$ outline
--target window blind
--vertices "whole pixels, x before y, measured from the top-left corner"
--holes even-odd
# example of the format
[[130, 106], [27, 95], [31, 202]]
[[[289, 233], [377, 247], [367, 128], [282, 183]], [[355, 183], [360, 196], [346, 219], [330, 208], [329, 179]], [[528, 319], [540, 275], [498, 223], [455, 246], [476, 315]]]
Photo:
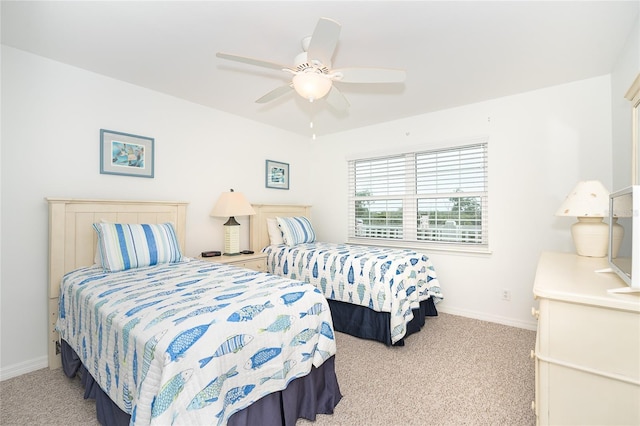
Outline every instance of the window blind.
[[488, 142], [484, 142], [371, 158], [353, 159], [348, 162], [349, 207], [348, 212], [348, 237], [351, 242], [383, 243], [388, 242], [432, 245], [437, 244], [463, 247], [488, 246]]

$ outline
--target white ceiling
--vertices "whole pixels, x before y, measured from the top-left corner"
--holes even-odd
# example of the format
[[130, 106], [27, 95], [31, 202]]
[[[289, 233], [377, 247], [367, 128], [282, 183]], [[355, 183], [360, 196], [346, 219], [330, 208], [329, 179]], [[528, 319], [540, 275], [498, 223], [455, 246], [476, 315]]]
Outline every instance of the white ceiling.
[[[318, 136], [610, 73], [631, 31], [640, 9], [640, 1], [406, 1], [198, 1], [194, 2], [176, 1], [39, 2], [2, 0], [1, 43], [68, 64], [306, 136], [311, 136], [309, 123], [312, 118]], [[347, 113], [337, 113], [320, 100], [311, 105], [292, 92], [264, 106], [253, 101], [291, 79], [285, 72], [217, 59], [214, 53], [221, 51], [290, 65], [301, 50], [300, 40], [312, 32], [319, 17], [330, 17], [343, 25], [333, 64], [334, 68], [353, 66], [403, 68], [408, 73], [405, 84], [351, 85], [336, 83], [352, 105]]]

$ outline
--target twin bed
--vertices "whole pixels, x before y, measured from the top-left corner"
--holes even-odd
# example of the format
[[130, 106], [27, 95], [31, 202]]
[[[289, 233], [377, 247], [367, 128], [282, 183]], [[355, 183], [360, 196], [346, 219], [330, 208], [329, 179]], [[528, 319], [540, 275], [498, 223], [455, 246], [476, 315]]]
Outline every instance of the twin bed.
[[335, 339], [330, 311], [325, 299], [315, 287], [303, 282], [225, 265], [183, 258], [186, 203], [179, 203], [49, 199], [50, 306], [51, 320], [49, 352], [51, 369], [61, 365], [69, 376], [81, 373], [87, 394], [96, 398], [98, 420], [103, 424], [292, 424], [301, 417], [313, 420], [317, 413], [331, 413], [341, 398], [334, 367]]
[[[410, 250], [319, 242], [315, 240], [315, 232], [309, 220], [311, 207], [302, 205], [275, 205], [253, 205], [256, 214], [250, 217], [252, 251], [262, 250], [268, 254], [267, 269], [270, 273], [310, 283], [322, 291], [330, 306], [335, 330], [359, 337], [379, 341], [387, 345], [404, 346], [404, 339], [424, 326], [426, 316], [437, 316], [436, 303], [442, 299], [439, 283], [432, 262], [426, 255]], [[279, 231], [284, 238], [279, 239]]]
[[435, 303], [442, 298], [433, 266], [427, 256], [408, 250], [396, 250], [309, 242], [315, 238], [310, 222], [300, 228], [276, 228], [289, 243], [273, 242], [273, 221], [289, 222], [310, 216], [309, 206], [254, 205], [257, 214], [251, 217], [251, 249], [268, 253], [268, 274], [184, 257], [186, 203], [57, 199], [49, 198], [49, 303], [50, 317], [49, 368], [63, 366], [66, 375], [81, 374], [87, 395], [96, 399], [98, 420], [104, 425], [137, 424], [294, 424], [299, 417], [314, 420], [317, 413], [331, 414], [342, 397], [335, 374], [335, 330], [393, 345], [403, 345], [405, 338], [425, 325], [425, 317], [436, 315]]

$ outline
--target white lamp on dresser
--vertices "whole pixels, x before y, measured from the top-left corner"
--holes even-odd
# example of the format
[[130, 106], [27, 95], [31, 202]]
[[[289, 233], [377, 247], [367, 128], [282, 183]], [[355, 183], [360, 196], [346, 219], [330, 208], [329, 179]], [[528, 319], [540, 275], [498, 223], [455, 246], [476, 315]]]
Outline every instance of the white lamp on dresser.
[[602, 183], [596, 180], [580, 181], [573, 190], [566, 198], [556, 213], [556, 216], [568, 216], [577, 217], [579, 221], [572, 225], [571, 231], [577, 254], [581, 256], [594, 257], [607, 257], [609, 227], [602, 219], [607, 216], [609, 204], [609, 192]]

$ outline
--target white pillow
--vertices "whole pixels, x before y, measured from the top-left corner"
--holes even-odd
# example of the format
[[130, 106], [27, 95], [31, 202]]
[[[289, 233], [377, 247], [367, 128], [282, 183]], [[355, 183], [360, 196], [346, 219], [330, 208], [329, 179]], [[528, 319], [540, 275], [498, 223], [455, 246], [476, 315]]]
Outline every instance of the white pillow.
[[276, 219], [282, 232], [284, 243], [288, 246], [294, 246], [298, 244], [305, 243], [314, 242], [316, 237], [315, 233], [310, 222], [306, 217], [301, 216], [299, 217], [277, 217]]
[[157, 224], [129, 224], [107, 223], [94, 223], [93, 226], [98, 235], [98, 244], [102, 266], [106, 272], [113, 272], [142, 267], [165, 263], [174, 263], [182, 261], [182, 256], [174, 228], [171, 223]]
[[274, 218], [267, 218], [267, 227], [268, 233], [270, 240], [270, 245], [280, 245], [284, 244], [281, 228], [280, 230], [277, 220]]

